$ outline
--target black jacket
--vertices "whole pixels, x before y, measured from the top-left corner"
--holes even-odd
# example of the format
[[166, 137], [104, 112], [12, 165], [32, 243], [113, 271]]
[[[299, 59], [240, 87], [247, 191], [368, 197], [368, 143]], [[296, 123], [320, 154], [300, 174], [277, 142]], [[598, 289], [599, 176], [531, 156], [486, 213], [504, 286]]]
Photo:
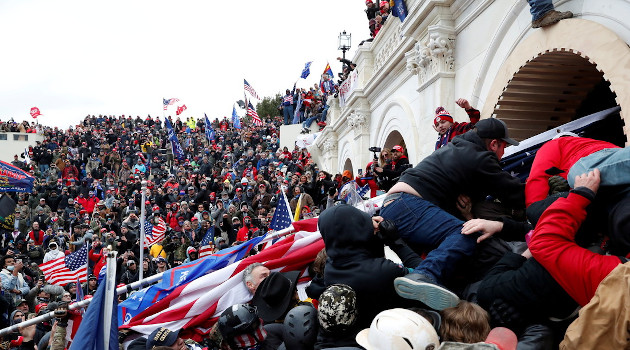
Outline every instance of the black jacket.
[[[328, 258], [324, 272], [325, 285], [340, 284], [346, 284], [353, 288], [357, 296], [358, 319], [356, 325], [358, 330], [369, 327], [373, 319], [379, 312], [395, 307], [399, 307], [408, 303], [396, 294], [393, 283], [395, 278], [406, 275], [410, 270], [404, 266], [415, 267], [421, 262], [421, 258], [409, 248], [399, 239], [394, 243], [388, 244], [402, 260], [405, 266], [393, 262], [384, 258], [384, 244], [374, 233], [371, 216], [349, 205], [342, 204], [325, 210], [320, 216], [318, 223], [325, 245]], [[336, 344], [339, 346], [352, 344]]]
[[579, 306], [563, 289], [545, 269], [533, 258], [527, 259], [518, 254], [508, 252], [503, 257], [488, 273], [484, 278], [479, 288], [478, 297], [479, 304], [487, 310], [495, 300], [502, 299], [504, 303], [514, 308], [521, 316], [514, 318], [525, 323], [542, 322], [551, 317], [564, 318], [571, 314]]
[[503, 171], [495, 153], [488, 151], [483, 140], [473, 130], [454, 138], [451, 143], [437, 150], [413, 168], [405, 171], [401, 176], [400, 181], [408, 184], [418, 192], [422, 197], [452, 214], [459, 215], [455, 205], [457, 197], [461, 194], [467, 194], [475, 201], [483, 198], [488, 195], [498, 198], [504, 205], [516, 208], [524, 208], [524, 186], [518, 178], [513, 177], [507, 172]]

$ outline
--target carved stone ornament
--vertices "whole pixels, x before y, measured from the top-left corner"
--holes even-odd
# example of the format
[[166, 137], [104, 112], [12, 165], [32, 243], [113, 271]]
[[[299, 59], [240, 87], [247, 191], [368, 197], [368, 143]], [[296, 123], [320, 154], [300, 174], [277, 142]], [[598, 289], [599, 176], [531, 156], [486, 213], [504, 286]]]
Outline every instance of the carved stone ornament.
[[367, 122], [367, 118], [364, 114], [353, 111], [348, 117], [348, 126], [352, 128], [362, 129], [366, 126]]
[[412, 74], [420, 76], [421, 82], [425, 82], [431, 77], [439, 73], [449, 73], [454, 72], [454, 50], [455, 44], [454, 39], [444, 33], [438, 32], [432, 32], [424, 42], [419, 42], [414, 45], [413, 49], [405, 54], [406, 60], [406, 67]]
[[336, 151], [338, 146], [336, 138], [330, 137], [328, 139], [324, 141], [322, 145], [324, 152], [332, 152]]

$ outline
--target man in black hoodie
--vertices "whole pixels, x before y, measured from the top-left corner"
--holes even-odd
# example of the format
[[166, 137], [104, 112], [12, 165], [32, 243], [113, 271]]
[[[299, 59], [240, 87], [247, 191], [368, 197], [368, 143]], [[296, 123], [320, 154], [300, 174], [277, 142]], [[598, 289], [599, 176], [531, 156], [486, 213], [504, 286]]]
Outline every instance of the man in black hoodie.
[[459, 195], [465, 194], [474, 200], [479, 200], [490, 194], [504, 205], [515, 207], [524, 207], [524, 186], [518, 179], [503, 171], [499, 163], [507, 144], [519, 145], [509, 137], [507, 127], [503, 121], [491, 117], [478, 122], [475, 129], [457, 137], [450, 143], [434, 152], [415, 167], [404, 172], [399, 181], [389, 190], [380, 213], [383, 218], [393, 220], [398, 228], [401, 236], [405, 241], [430, 247], [435, 247], [410, 275], [396, 279], [395, 285], [397, 293], [406, 298], [419, 300], [434, 309], [440, 310], [457, 305], [459, 299], [455, 294], [439, 285], [450, 278], [460, 260], [473, 254], [478, 236], [461, 234], [463, 222], [454, 216], [457, 212], [456, 203]]
[[[405, 276], [411, 269], [404, 266], [416, 267], [422, 259], [410, 249], [397, 235], [394, 228], [386, 228], [387, 222], [380, 224], [382, 217], [373, 217], [350, 205], [342, 204], [325, 210], [319, 217], [318, 225], [324, 241], [328, 257], [324, 271], [324, 282], [326, 286], [337, 284], [344, 284], [350, 286], [356, 293], [358, 317], [354, 331], [346, 332], [344, 339], [319, 339], [325, 344], [339, 346], [357, 346], [354, 339], [356, 335], [361, 329], [369, 327], [374, 317], [380, 312], [404, 304], [404, 300], [397, 296], [393, 287], [394, 278]], [[405, 266], [393, 262], [384, 258], [384, 243], [397, 253]]]

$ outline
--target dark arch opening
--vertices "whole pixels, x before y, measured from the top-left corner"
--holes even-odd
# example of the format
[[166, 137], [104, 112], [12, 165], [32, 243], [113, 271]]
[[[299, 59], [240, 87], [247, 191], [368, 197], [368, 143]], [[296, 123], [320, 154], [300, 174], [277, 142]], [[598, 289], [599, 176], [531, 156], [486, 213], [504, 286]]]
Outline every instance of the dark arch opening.
[[[610, 84], [596, 66], [587, 59], [573, 52], [563, 50], [547, 52], [526, 63], [511, 79], [495, 107], [493, 115], [505, 121], [515, 139], [522, 140], [599, 111], [617, 106], [616, 95], [610, 88]], [[618, 112], [584, 132], [582, 136], [608, 141], [624, 147], [626, 140], [623, 130], [623, 120]]]

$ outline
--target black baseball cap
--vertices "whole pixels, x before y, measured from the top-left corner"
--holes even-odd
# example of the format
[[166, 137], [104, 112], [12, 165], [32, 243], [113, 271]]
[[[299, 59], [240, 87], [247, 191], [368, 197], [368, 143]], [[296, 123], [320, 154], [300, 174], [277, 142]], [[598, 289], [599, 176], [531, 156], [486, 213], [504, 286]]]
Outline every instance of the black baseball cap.
[[159, 327], [161, 328], [156, 329], [148, 336], [146, 344], [146, 349], [150, 350], [154, 347], [159, 346], [171, 346], [177, 341], [178, 337], [179, 330], [175, 331], [172, 331], [164, 327]]
[[482, 138], [487, 139], [500, 139], [508, 143], [508, 144], [517, 146], [520, 143], [509, 137], [507, 125], [502, 120], [495, 118], [488, 118], [478, 121], [475, 126], [478, 135]]

